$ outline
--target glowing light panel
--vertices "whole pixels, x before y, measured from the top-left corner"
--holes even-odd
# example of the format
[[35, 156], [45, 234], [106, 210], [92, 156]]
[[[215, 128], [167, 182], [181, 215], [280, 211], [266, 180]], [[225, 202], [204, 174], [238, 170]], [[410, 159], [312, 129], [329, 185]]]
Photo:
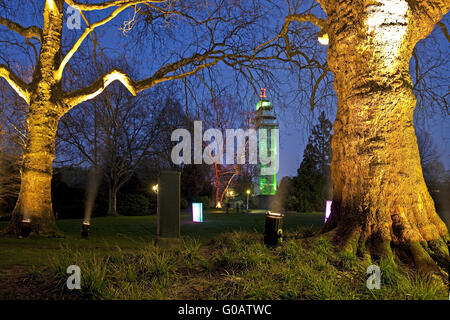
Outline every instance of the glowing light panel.
[[193, 222], [203, 222], [203, 203], [192, 203], [192, 208]]
[[331, 214], [331, 209], [332, 201], [328, 200], [327, 202], [326, 200], [326, 205], [325, 218], [325, 222], [327, 221]]

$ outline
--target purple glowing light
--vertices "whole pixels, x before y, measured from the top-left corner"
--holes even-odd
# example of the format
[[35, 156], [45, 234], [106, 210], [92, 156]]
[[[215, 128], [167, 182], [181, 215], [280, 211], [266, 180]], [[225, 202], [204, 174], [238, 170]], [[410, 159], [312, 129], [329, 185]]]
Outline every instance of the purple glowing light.
[[325, 222], [327, 221], [331, 214], [331, 209], [332, 201], [328, 200], [326, 202], [325, 220]]

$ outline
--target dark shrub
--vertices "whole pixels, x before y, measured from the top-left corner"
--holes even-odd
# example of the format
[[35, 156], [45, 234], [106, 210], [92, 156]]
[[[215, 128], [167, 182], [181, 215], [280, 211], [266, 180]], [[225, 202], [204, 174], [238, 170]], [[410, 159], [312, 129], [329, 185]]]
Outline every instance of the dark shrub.
[[126, 216], [141, 216], [150, 214], [150, 207], [148, 198], [146, 196], [138, 194], [127, 193], [125, 194], [119, 195], [118, 204], [118, 214]]

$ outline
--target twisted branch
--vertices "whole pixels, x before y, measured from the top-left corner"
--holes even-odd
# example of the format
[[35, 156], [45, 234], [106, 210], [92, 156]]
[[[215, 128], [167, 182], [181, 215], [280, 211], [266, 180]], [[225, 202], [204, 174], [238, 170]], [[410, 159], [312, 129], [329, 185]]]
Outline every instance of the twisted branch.
[[0, 78], [4, 78], [8, 83], [27, 103], [28, 105], [30, 102], [30, 98], [29, 85], [27, 84], [22, 80], [7, 66], [1, 63], [0, 68]]

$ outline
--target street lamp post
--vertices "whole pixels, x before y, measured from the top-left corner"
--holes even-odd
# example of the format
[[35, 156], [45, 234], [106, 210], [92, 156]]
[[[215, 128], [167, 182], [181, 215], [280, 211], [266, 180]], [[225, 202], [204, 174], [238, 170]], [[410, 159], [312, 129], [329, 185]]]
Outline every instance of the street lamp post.
[[246, 209], [248, 212], [249, 208], [248, 204], [249, 200], [250, 190], [248, 190], [250, 189], [246, 190], [247, 198], [246, 205]]

